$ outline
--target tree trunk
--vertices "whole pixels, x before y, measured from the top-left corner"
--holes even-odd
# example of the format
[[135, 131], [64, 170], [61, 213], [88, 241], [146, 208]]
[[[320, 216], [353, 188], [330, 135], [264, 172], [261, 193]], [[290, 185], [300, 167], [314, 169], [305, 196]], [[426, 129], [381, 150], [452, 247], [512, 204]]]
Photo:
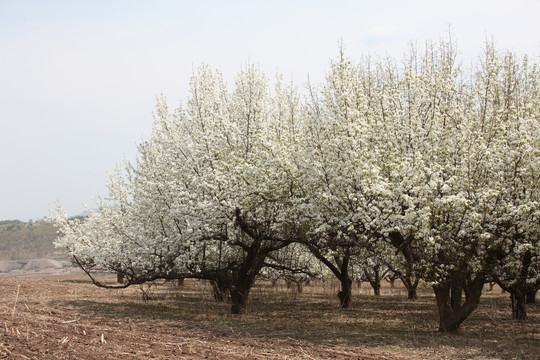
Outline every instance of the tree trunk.
[[120, 271], [118, 271], [117, 274], [117, 283], [123, 284], [124, 282], [124, 273]]
[[[232, 286], [230, 290], [231, 300], [231, 314], [246, 314], [249, 295], [251, 289], [255, 281], [256, 277], [263, 265], [267, 254], [262, 254], [257, 251], [256, 255], [252, 257], [248, 255], [239, 271], [235, 273]], [[251, 257], [251, 261], [247, 260]]]
[[371, 274], [368, 270], [364, 270], [364, 279], [367, 279], [373, 289], [374, 293], [374, 296], [380, 296], [381, 281], [379, 273], [379, 265], [375, 265], [371, 270], [374, 270]]
[[395, 231], [389, 234], [389, 237], [393, 246], [402, 253], [406, 262], [406, 270], [404, 275], [399, 277], [406, 287], [408, 291], [408, 299], [417, 299], [417, 287], [419, 282], [417, 278], [416, 273], [414, 269], [414, 265], [419, 261], [419, 257], [411, 246], [412, 239], [405, 239], [399, 232]]
[[289, 279], [285, 279], [287, 290], [290, 290], [292, 286], [292, 281]]
[[535, 304], [536, 302], [536, 294], [538, 290], [539, 289], [532, 290], [532, 289], [528, 291], [526, 295], [526, 303], [529, 304]]
[[375, 277], [370, 283], [372, 287], [374, 292], [374, 296], [380, 296], [381, 283], [379, 277], [376, 273]]
[[239, 281], [232, 287], [231, 292], [231, 304], [232, 302], [231, 311], [232, 314], [237, 314], [241, 315], [247, 313], [247, 302], [252, 283], [251, 285], [246, 281]]
[[[260, 231], [259, 224], [251, 224], [243, 217], [239, 208], [235, 209], [235, 222], [239, 227], [252, 241], [250, 245], [245, 244], [241, 245], [243, 252], [243, 259], [238, 268], [234, 270], [232, 275], [233, 281], [230, 292], [231, 296], [231, 314], [243, 314], [247, 312], [247, 306], [249, 293], [255, 281], [256, 277], [259, 273], [269, 252], [278, 250], [290, 244], [292, 242], [271, 239], [264, 236], [264, 231]], [[272, 241], [266, 242], [268, 240]]]
[[414, 281], [413, 281], [411, 276], [407, 275], [405, 276], [401, 276], [400, 278], [403, 284], [406, 288], [407, 289], [408, 297], [409, 300], [413, 300], [418, 298], [417, 293], [417, 289], [419, 282], [419, 281], [416, 277]]
[[308, 243], [308, 247], [313, 255], [330, 269], [335, 276], [337, 277], [341, 284], [341, 289], [338, 293], [338, 297], [340, 301], [340, 308], [348, 308], [351, 302], [352, 292], [352, 280], [349, 275], [349, 266], [351, 254], [350, 248], [347, 248], [341, 258], [338, 254], [333, 256], [335, 264], [321, 253], [319, 248]]
[[341, 274], [340, 280], [341, 284], [341, 291], [338, 292], [338, 297], [340, 300], [340, 304], [341, 308], [347, 308], [349, 307], [351, 302], [352, 288], [352, 279], [350, 279], [347, 272]]
[[535, 299], [534, 299], [536, 291], [527, 282], [529, 275], [529, 270], [533, 260], [532, 252], [528, 249], [523, 255], [521, 261], [521, 266], [518, 275], [512, 280], [513, 284], [509, 284], [502, 281], [498, 276], [494, 276], [494, 279], [501, 288], [502, 289], [510, 293], [512, 312], [512, 319], [527, 319], [526, 304], [531, 300], [534, 304]]
[[224, 285], [224, 284], [219, 282], [215, 280], [210, 280], [213, 290], [213, 296], [215, 301], [222, 302], [227, 298], [227, 293], [230, 288], [228, 290]]
[[409, 300], [413, 300], [418, 298], [417, 293], [417, 286], [412, 286], [414, 287], [409, 287], [407, 288], [408, 298]]
[[228, 299], [230, 294], [231, 289], [233, 280], [233, 272], [229, 270], [225, 270], [214, 273], [209, 279], [213, 289], [213, 296], [215, 301], [222, 302]]
[[526, 293], [519, 288], [513, 291], [512, 291], [510, 296], [512, 304], [512, 318], [519, 320], [527, 319], [526, 304]]
[[[460, 281], [462, 286], [455, 286], [449, 278], [447, 282], [433, 286], [437, 302], [439, 317], [439, 331], [444, 332], [456, 332], [459, 328], [461, 324], [475, 309], [479, 303], [484, 281], [484, 277], [479, 275], [467, 284], [465, 284], [465, 280]], [[467, 296], [465, 302], [457, 306], [457, 300], [458, 296], [452, 293], [455, 289], [461, 296], [463, 289], [463, 285], [468, 287], [466, 292]]]
[[264, 264], [264, 262], [269, 252], [261, 249], [262, 239], [254, 239], [253, 243], [250, 246], [239, 269], [232, 274], [233, 281], [230, 292], [231, 296], [231, 314], [245, 314], [247, 311], [247, 306], [249, 294], [257, 276]]

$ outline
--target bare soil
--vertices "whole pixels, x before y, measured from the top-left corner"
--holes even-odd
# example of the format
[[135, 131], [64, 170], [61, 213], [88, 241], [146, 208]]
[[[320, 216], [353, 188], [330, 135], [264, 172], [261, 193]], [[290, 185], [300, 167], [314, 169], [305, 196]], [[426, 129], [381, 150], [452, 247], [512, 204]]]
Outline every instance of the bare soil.
[[540, 352], [539, 316], [538, 305], [529, 306], [529, 320], [518, 322], [511, 320], [506, 295], [488, 294], [474, 316], [466, 322], [458, 335], [438, 334], [435, 302], [428, 294], [416, 301], [409, 301], [397, 291], [386, 289], [386, 295], [376, 298], [367, 294], [367, 289], [356, 289], [355, 301], [351, 309], [338, 309], [334, 285], [315, 285], [308, 287], [301, 294], [283, 287], [275, 288], [262, 284], [253, 290], [249, 314], [241, 317], [228, 314], [229, 304], [213, 302], [209, 284], [188, 280], [180, 290], [170, 283], [123, 290], [108, 290], [95, 287], [82, 275], [53, 277], [0, 277], [0, 324], [3, 328], [0, 338], [0, 359], [270, 359], [514, 359], [538, 359]]

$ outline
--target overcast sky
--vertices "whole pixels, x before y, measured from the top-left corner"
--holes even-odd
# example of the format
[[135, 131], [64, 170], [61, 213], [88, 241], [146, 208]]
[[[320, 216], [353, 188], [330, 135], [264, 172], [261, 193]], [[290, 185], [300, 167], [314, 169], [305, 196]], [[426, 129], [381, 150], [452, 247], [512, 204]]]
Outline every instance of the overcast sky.
[[427, 39], [436, 40], [446, 35], [450, 24], [463, 59], [469, 62], [480, 52], [485, 39], [493, 36], [498, 47], [533, 56], [537, 62], [540, 51], [539, 1], [474, 1], [399, 0], [340, 1], [336, 0], [232, 1], [98, 1], [0, 0], [0, 220], [11, 219], [27, 220], [44, 218], [59, 200], [70, 216], [83, 212], [83, 202], [94, 208], [96, 195], [106, 195], [107, 172], [125, 157], [135, 158], [137, 144], [150, 135], [155, 98], [163, 92], [173, 105], [187, 99], [189, 78], [193, 70], [203, 62], [220, 69], [229, 81], [247, 63], [257, 64], [269, 77], [279, 72], [301, 85], [306, 82], [308, 72], [312, 82], [322, 82], [330, 60], [337, 52], [338, 39], [343, 38], [348, 56], [354, 60], [364, 54], [401, 56], [411, 40], [422, 44]]

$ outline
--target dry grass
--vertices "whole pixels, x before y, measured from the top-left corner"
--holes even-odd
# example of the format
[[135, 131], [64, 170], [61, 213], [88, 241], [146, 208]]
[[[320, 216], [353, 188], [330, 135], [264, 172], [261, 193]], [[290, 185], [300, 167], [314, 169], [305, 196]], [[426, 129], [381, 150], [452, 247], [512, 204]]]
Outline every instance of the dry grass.
[[210, 292], [211, 287], [203, 282], [187, 281], [185, 288], [179, 290], [168, 284], [143, 289], [150, 300], [144, 301], [138, 288], [115, 291], [96, 288], [83, 277], [70, 278], [2, 278], [0, 282], [1, 300], [0, 311], [4, 334], [0, 342], [0, 358], [25, 359], [184, 359], [467, 359], [538, 359], [540, 354], [539, 313], [537, 304], [528, 308], [530, 320], [517, 322], [510, 319], [508, 297], [496, 290], [483, 297], [480, 307], [464, 324], [459, 334], [453, 335], [440, 334], [437, 330], [437, 315], [434, 299], [427, 290], [417, 301], [406, 300], [404, 291], [382, 289], [391, 293], [377, 298], [369, 294], [369, 288], [355, 289], [353, 306], [348, 310], [338, 309], [337, 284], [331, 282], [308, 286], [301, 295], [283, 286], [273, 288], [263, 283], [256, 286], [251, 295], [249, 313], [243, 317], [229, 315], [229, 304], [213, 302]]

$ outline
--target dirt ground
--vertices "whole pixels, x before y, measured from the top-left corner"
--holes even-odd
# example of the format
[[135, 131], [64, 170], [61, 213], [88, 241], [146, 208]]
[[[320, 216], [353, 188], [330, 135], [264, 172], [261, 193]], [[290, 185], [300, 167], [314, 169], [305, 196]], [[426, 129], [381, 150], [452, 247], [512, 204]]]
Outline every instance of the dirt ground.
[[2, 296], [1, 320], [4, 326], [4, 335], [0, 341], [0, 358], [19, 359], [204, 359], [405, 359], [394, 355], [381, 353], [372, 353], [359, 348], [327, 346], [316, 346], [291, 339], [284, 340], [252, 338], [230, 334], [216, 334], [176, 322], [141, 319], [129, 319], [107, 315], [83, 313], [62, 303], [67, 300], [98, 299], [105, 301], [111, 296], [111, 290], [100, 289], [86, 283], [63, 282], [64, 278], [0, 278], [0, 292]]
[[[197, 324], [197, 321], [183, 321], [178, 318], [159, 317], [155, 315], [141, 316], [136, 310], [133, 314], [107, 310], [137, 296], [138, 289], [131, 289], [121, 291], [101, 289], [91, 285], [82, 274], [58, 277], [35, 277], [0, 278], [0, 326], [4, 327], [0, 341], [0, 359], [200, 359], [356, 359], [360, 360], [377, 359], [433, 359], [452, 358], [438, 352], [415, 354], [391, 350], [369, 348], [364, 345], [336, 344], [308, 341], [286, 336], [276, 337], [239, 332], [232, 327], [214, 328]], [[473, 357], [480, 360], [487, 357]], [[186, 302], [185, 311], [189, 311]]]

